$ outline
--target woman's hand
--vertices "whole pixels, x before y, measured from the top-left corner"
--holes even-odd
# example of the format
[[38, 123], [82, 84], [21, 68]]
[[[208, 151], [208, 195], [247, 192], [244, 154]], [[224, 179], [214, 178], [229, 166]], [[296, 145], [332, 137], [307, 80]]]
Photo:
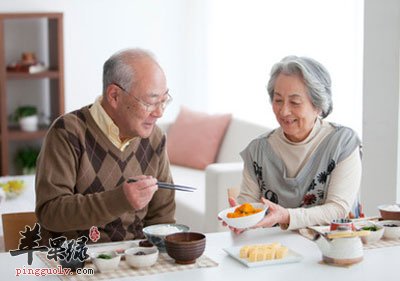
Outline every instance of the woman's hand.
[[236, 207], [238, 205], [234, 197], [229, 197], [228, 200], [230, 207]]
[[[230, 197], [229, 196], [228, 200], [230, 207], [234, 207], [238, 205], [235, 199], [236, 198]], [[232, 227], [229, 226], [229, 229], [236, 234], [239, 234], [245, 231], [247, 229], [239, 229]], [[227, 225], [223, 220], [222, 222], [223, 226], [227, 226]], [[219, 218], [217, 219], [222, 219], [220, 218]]]
[[266, 216], [259, 223], [252, 227], [253, 228], [266, 227], [271, 227], [277, 224], [289, 224], [290, 220], [290, 218], [288, 210], [284, 208], [279, 205], [272, 202], [264, 198], [262, 198], [262, 203], [268, 206], [268, 212]]

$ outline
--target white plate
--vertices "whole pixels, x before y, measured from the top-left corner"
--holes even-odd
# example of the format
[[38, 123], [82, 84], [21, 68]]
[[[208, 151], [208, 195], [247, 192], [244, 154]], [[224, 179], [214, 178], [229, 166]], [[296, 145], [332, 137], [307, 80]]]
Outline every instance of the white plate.
[[290, 249], [289, 249], [288, 253], [285, 258], [281, 259], [268, 260], [255, 262], [250, 262], [246, 259], [240, 258], [240, 250], [242, 246], [237, 246], [239, 247], [234, 247], [226, 248], [222, 249], [226, 252], [232, 257], [242, 263], [248, 267], [255, 267], [271, 265], [280, 264], [293, 263], [298, 262], [302, 260], [303, 256], [297, 253]]

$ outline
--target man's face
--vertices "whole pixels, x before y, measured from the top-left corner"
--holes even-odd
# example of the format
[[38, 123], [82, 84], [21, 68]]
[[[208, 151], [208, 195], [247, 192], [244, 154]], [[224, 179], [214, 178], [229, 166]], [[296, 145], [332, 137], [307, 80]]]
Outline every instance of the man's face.
[[169, 98], [165, 75], [158, 65], [150, 61], [148, 61], [139, 66], [135, 74], [136, 83], [134, 83], [134, 87], [126, 92], [122, 89], [118, 87], [117, 91], [120, 91], [116, 109], [116, 119], [115, 121], [120, 130], [120, 136], [121, 140], [138, 136], [144, 138], [149, 137], [153, 130], [156, 122], [158, 118], [162, 117], [163, 113], [163, 109], [160, 104], [162, 102]]

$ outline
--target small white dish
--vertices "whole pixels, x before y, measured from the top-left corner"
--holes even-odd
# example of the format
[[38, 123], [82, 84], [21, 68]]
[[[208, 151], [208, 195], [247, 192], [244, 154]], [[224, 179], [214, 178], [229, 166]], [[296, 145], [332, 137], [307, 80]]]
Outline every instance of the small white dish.
[[383, 237], [386, 239], [399, 239], [400, 237], [400, 221], [398, 220], [384, 220], [376, 223], [376, 224], [384, 227], [384, 232]]
[[384, 233], [384, 227], [380, 225], [378, 225], [371, 221], [364, 221], [366, 222], [361, 222], [355, 223], [355, 226], [357, 230], [368, 230], [369, 234], [365, 236], [361, 236], [361, 239], [364, 244], [369, 244], [374, 243], [378, 241], [383, 237]]
[[89, 254], [90, 258], [95, 254], [99, 252], [115, 251], [118, 254], [123, 254], [126, 249], [139, 246], [139, 240], [135, 241], [121, 241], [109, 243], [105, 243], [91, 244], [88, 245], [88, 251], [87, 253]]
[[227, 217], [228, 213], [233, 213], [238, 206], [226, 209], [220, 212], [219, 211], [218, 217], [222, 219], [227, 225], [235, 228], [242, 229], [248, 228], [254, 226], [264, 218], [266, 210], [267, 210], [267, 206], [261, 203], [251, 203], [251, 204], [254, 208], [258, 208], [263, 210], [259, 212], [254, 214], [236, 218], [229, 218]]
[[361, 239], [364, 244], [369, 244], [374, 243], [378, 241], [383, 237], [384, 233], [384, 229], [383, 227], [379, 227], [379, 229], [374, 231], [371, 231], [370, 229], [370, 234], [365, 236], [362, 236]]
[[118, 254], [114, 251], [103, 251], [101, 252], [93, 253], [91, 257], [92, 262], [101, 273], [112, 271], [118, 268], [120, 262], [121, 256], [122, 255]]
[[159, 252], [159, 250], [155, 247], [133, 247], [135, 248], [130, 248], [126, 250], [125, 251], [125, 259], [129, 266], [136, 268], [150, 267], [151, 266], [155, 264], [158, 258]]

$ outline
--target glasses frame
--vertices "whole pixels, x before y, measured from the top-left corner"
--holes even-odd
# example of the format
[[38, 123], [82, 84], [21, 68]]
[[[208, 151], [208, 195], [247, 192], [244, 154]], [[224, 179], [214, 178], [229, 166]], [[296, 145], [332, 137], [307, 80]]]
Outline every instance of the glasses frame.
[[152, 104], [146, 102], [133, 95], [129, 95], [129, 94], [130, 93], [117, 83], [114, 82], [113, 84], [119, 88], [130, 96], [131, 96], [144, 107], [147, 112], [153, 112], [160, 108], [164, 111], [167, 106], [171, 103], [173, 99], [169, 92], [166, 93], [167, 97], [167, 99], [163, 101]]

